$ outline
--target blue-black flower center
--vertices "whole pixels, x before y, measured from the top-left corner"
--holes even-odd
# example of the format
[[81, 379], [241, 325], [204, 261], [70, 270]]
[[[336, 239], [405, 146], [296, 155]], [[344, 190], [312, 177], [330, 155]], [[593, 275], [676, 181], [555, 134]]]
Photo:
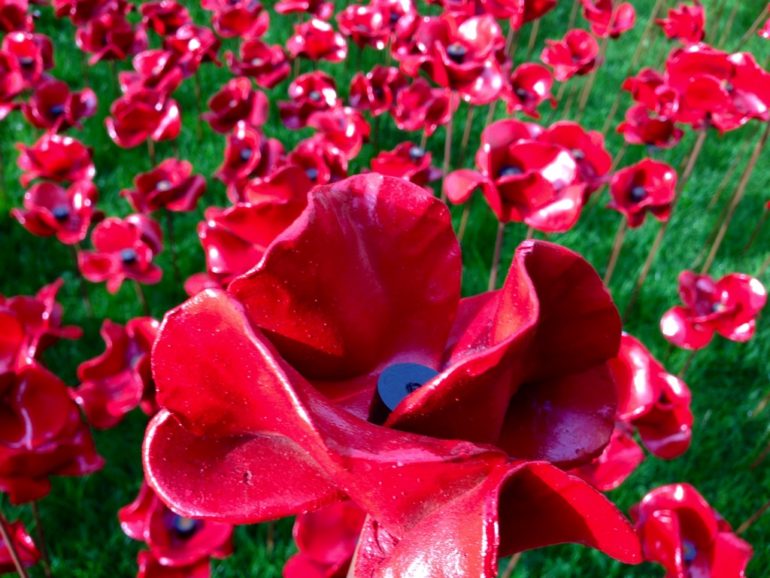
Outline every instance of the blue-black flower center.
[[162, 179], [164, 180], [159, 181], [156, 186], [157, 190], [164, 192], [169, 190], [173, 187], [170, 181], [166, 179]]
[[520, 87], [518, 87], [514, 89], [514, 94], [515, 92], [516, 96], [523, 100], [527, 100], [529, 96], [529, 92], [525, 89]]
[[52, 213], [54, 217], [58, 221], [62, 221], [66, 220], [69, 216], [70, 212], [68, 205], [58, 205], [53, 208]]
[[305, 169], [306, 176], [312, 181], [316, 181], [318, 177], [319, 172], [317, 168], [313, 167], [312, 167]]
[[174, 534], [182, 538], [188, 538], [195, 534], [202, 524], [201, 521], [176, 515], [174, 515], [171, 522], [171, 528]]
[[22, 68], [29, 68], [33, 66], [34, 62], [34, 58], [30, 57], [26, 56], [28, 57], [22, 57], [18, 59], [18, 61]]
[[377, 390], [381, 400], [389, 410], [393, 411], [403, 399], [421, 387], [439, 373], [435, 369], [419, 364], [411, 363], [397, 363], [389, 366], [380, 374], [377, 385]]
[[308, 95], [309, 99], [316, 102], [321, 100], [321, 96], [322, 96], [320, 92], [316, 90], [312, 90]]
[[132, 248], [128, 248], [121, 250], [120, 255], [121, 261], [125, 264], [134, 264], [137, 260], [137, 255], [136, 251]]
[[253, 152], [251, 148], [242, 148], [239, 155], [241, 160], [245, 162], [246, 161], [250, 160], [253, 154]]
[[634, 202], [639, 202], [643, 200], [647, 195], [647, 193], [644, 187], [637, 185], [632, 188], [630, 192], [630, 199]]
[[63, 104], [57, 104], [50, 107], [49, 112], [52, 117], [57, 117], [61, 116], [64, 112], [65, 108]]
[[500, 178], [504, 177], [515, 176], [523, 174], [523, 171], [519, 168], [515, 166], [511, 165], [506, 165], [501, 168], [498, 172], [498, 177]]
[[396, 23], [400, 20], [400, 15], [396, 12], [394, 11], [390, 13], [389, 20], [391, 25], [397, 24]]
[[416, 146], [412, 146], [409, 151], [409, 156], [411, 160], [418, 161], [422, 159], [425, 156], [426, 152], [422, 147]]
[[447, 48], [447, 54], [451, 60], [457, 63], [462, 63], [467, 53], [467, 49], [462, 44], [458, 43], [451, 43]]
[[697, 555], [697, 550], [695, 546], [691, 541], [687, 540], [683, 540], [682, 550], [682, 554], [685, 564], [691, 564], [695, 559]]
[[258, 67], [263, 65], [265, 62], [263, 58], [259, 57], [254, 57], [256, 58], [251, 59], [251, 65], [256, 66]]

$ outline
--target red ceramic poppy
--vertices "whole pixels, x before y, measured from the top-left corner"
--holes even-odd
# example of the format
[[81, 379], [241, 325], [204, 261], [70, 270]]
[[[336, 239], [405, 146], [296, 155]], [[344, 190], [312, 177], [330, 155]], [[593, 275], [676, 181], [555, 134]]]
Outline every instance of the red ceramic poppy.
[[327, 142], [338, 150], [349, 160], [355, 158], [361, 150], [363, 143], [369, 139], [371, 129], [369, 124], [360, 112], [349, 107], [339, 107], [315, 113], [310, 116], [307, 124], [317, 130]]
[[254, 89], [251, 80], [246, 77], [237, 77], [230, 80], [216, 93], [212, 96], [208, 103], [210, 111], [202, 115], [202, 119], [209, 123], [213, 130], [220, 133], [227, 133], [233, 130], [235, 125], [242, 122], [252, 127], [261, 127], [267, 120], [269, 107], [266, 95], [262, 92]]
[[269, 26], [269, 14], [258, 0], [202, 0], [201, 6], [205, 9], [213, 12], [212, 20], [215, 32], [224, 38], [240, 38], [247, 39], [262, 36], [267, 30]]
[[31, 32], [34, 28], [34, 23], [29, 8], [29, 4], [27, 0], [0, 0], [0, 30], [7, 33], [16, 31]]
[[684, 135], [684, 131], [676, 126], [673, 120], [658, 116], [643, 105], [634, 105], [628, 109], [624, 121], [618, 125], [617, 132], [623, 135], [627, 144], [645, 145], [665, 149], [675, 147]]
[[676, 197], [677, 173], [669, 164], [647, 158], [635, 164], [620, 170], [613, 175], [610, 185], [611, 203], [607, 206], [620, 212], [626, 219], [627, 225], [633, 229], [642, 225], [648, 212], [663, 223], [670, 218], [673, 203]]
[[662, 29], [667, 38], [680, 40], [683, 44], [694, 44], [702, 41], [705, 35], [705, 28], [706, 22], [704, 9], [698, 0], [694, 0], [693, 5], [683, 4], [670, 9], [666, 18], [656, 20], [656, 22]]
[[240, 46], [238, 59], [231, 51], [226, 54], [227, 63], [234, 75], [253, 78], [258, 86], [267, 89], [274, 87], [288, 77], [291, 71], [291, 67], [282, 47], [278, 45], [268, 45], [256, 37], [242, 42]]
[[510, 85], [505, 88], [504, 95], [507, 105], [507, 110], [509, 114], [520, 111], [535, 119], [540, 118], [537, 108], [545, 101], [551, 102], [552, 106], [555, 106], [555, 100], [551, 94], [553, 79], [551, 72], [544, 66], [534, 63], [524, 63], [517, 67], [510, 76]]
[[468, 18], [460, 21], [449, 15], [438, 17], [427, 17], [422, 19], [415, 31], [409, 31], [408, 42], [394, 50], [395, 57], [400, 61], [402, 70], [409, 76], [416, 77], [421, 69], [425, 71], [435, 83], [458, 93], [466, 100], [477, 105], [490, 103], [498, 97], [503, 89], [504, 81], [502, 68], [495, 54], [504, 47], [505, 41], [499, 26], [493, 17], [486, 15]]
[[80, 384], [76, 389], [70, 391], [72, 397], [82, 409], [89, 423], [97, 429], [109, 429], [120, 423], [125, 415], [140, 405], [147, 415], [153, 415], [157, 410], [154, 399], [155, 393], [150, 368], [150, 351], [158, 331], [159, 323], [150, 317], [141, 317], [130, 320], [124, 327], [107, 319], [103, 322], [100, 333], [107, 347], [103, 353], [80, 364], [77, 371]]
[[546, 40], [546, 45], [541, 54], [542, 61], [553, 69], [554, 78], [560, 82], [564, 82], [577, 75], [582, 76], [591, 72], [597, 65], [597, 59], [599, 51], [599, 47], [594, 37], [586, 31], [578, 29], [568, 31], [563, 39], [558, 41]]
[[0, 121], [18, 107], [18, 103], [13, 101], [25, 88], [25, 82], [18, 59], [6, 52], [0, 50]]
[[581, 178], [586, 184], [586, 193], [589, 194], [596, 191], [605, 183], [612, 166], [612, 158], [605, 146], [604, 136], [599, 131], [587, 131], [576, 122], [568, 121], [560, 121], [553, 124], [542, 132], [538, 140], [558, 145], [569, 151], [577, 164]]
[[39, 358], [43, 350], [60, 339], [79, 339], [83, 331], [77, 326], [62, 326], [62, 307], [56, 300], [56, 296], [63, 283], [62, 278], [54, 282], [41, 288], [35, 296], [23, 296], [5, 297], [0, 294], [0, 374], [12, 371], [16, 368], [30, 363]]
[[142, 17], [142, 25], [148, 30], [152, 30], [161, 37], [164, 37], [175, 32], [181, 27], [192, 22], [188, 9], [175, 0], [157, 0], [145, 3], [139, 7]]
[[95, 283], [106, 282], [109, 293], [117, 293], [125, 279], [131, 279], [143, 284], [154, 284], [160, 281], [163, 271], [151, 261], [162, 249], [162, 233], [157, 223], [144, 215], [133, 214], [123, 219], [113, 217], [107, 218], [96, 226], [91, 237], [94, 251], [83, 251], [78, 253], [78, 262], [81, 273], [87, 280]]
[[402, 178], [422, 187], [427, 187], [429, 183], [441, 178], [441, 171], [431, 165], [432, 154], [413, 143], [407, 141], [399, 144], [391, 151], [383, 151], [371, 160], [371, 169], [379, 174]]
[[759, 280], [744, 274], [729, 274], [716, 281], [707, 275], [699, 275], [691, 271], [683, 271], [679, 277], [679, 293], [683, 305], [674, 307], [666, 312], [661, 319], [660, 324], [661, 330], [665, 338], [676, 346], [691, 350], [696, 350], [707, 347], [715, 332], [732, 341], [743, 342], [750, 340], [756, 330], [756, 318], [765, 305], [767, 298], [766, 290]]
[[127, 94], [114, 101], [110, 108], [110, 115], [104, 121], [109, 135], [115, 144], [123, 148], [132, 148], [138, 146], [148, 140], [157, 142], [176, 139], [181, 129], [181, 121], [179, 108], [175, 100], [156, 90], [141, 89]]
[[71, 137], [54, 134], [46, 133], [32, 146], [16, 144], [20, 152], [17, 161], [18, 165], [22, 172], [20, 179], [21, 184], [26, 187], [36, 179], [46, 179], [61, 183], [93, 179], [95, 172], [91, 149], [86, 147], [79, 141]]
[[710, 577], [715, 578], [742, 578], [746, 567], [753, 553], [751, 546], [735, 534], [727, 523], [690, 484], [673, 484], [659, 487], [648, 493], [631, 511], [642, 542], [645, 559], [662, 565], [666, 570], [666, 578]]
[[126, 0], [52, 0], [55, 11], [56, 18], [67, 18], [75, 25], [79, 27], [84, 25], [101, 15], [110, 12], [125, 12], [129, 10]]
[[227, 135], [223, 162], [214, 175], [227, 186], [228, 195], [233, 202], [237, 202], [242, 199], [242, 193], [249, 179], [266, 177], [274, 172], [284, 161], [284, 147], [278, 140], [265, 138], [259, 130], [242, 122], [237, 124], [234, 130]]
[[8, 494], [13, 505], [44, 498], [51, 490], [50, 476], [83, 476], [102, 468], [103, 460], [96, 452], [90, 432], [83, 422], [76, 404], [70, 399], [66, 385], [56, 376], [37, 364], [28, 364], [14, 371], [0, 374], [0, 391], [2, 395], [3, 426], [0, 430], [0, 489]]
[[161, 209], [177, 212], [188, 212], [194, 210], [199, 199], [206, 190], [206, 180], [202, 175], [192, 174], [192, 164], [184, 160], [170, 158], [163, 161], [151, 171], [139, 174], [134, 180], [134, 189], [121, 191], [121, 195], [125, 197], [136, 212], [148, 213]]
[[160, 500], [149, 486], [143, 482], [136, 500], [119, 510], [118, 516], [123, 532], [131, 538], [146, 543], [155, 562], [163, 567], [179, 569], [193, 567], [202, 561], [208, 562], [210, 557], [225, 558], [232, 553], [232, 525], [184, 517], [174, 513]]
[[448, 123], [459, 104], [456, 99], [452, 99], [448, 89], [434, 88], [424, 79], [418, 78], [411, 85], [404, 88], [397, 93], [395, 106], [392, 112], [395, 123], [400, 130], [411, 131], [423, 130], [427, 136], [432, 135], [438, 127]]
[[304, 170], [306, 175], [313, 184], [325, 184], [338, 181], [348, 176], [348, 160], [340, 151], [319, 134], [299, 142], [287, 157], [287, 163], [298, 167]]
[[290, 101], [278, 103], [280, 116], [285, 126], [293, 130], [306, 126], [309, 117], [314, 113], [328, 110], [339, 106], [340, 102], [337, 96], [336, 84], [332, 78], [324, 72], [316, 71], [298, 76], [290, 84], [288, 90]]
[[365, 513], [350, 502], [339, 502], [298, 516], [293, 526], [293, 536], [299, 552], [291, 557], [284, 566], [283, 573], [284, 578], [333, 578], [347, 576], [350, 565], [365, 518]]
[[334, 4], [325, 0], [281, 0], [275, 4], [275, 10], [280, 14], [298, 14], [307, 13], [321, 20], [329, 20], [334, 12]]
[[78, 92], [72, 92], [65, 82], [54, 80], [46, 80], [38, 85], [32, 95], [23, 105], [22, 109], [26, 118], [33, 126], [53, 132], [64, 131], [72, 127], [82, 128], [81, 121], [85, 118], [93, 116], [97, 108], [97, 99], [95, 94], [91, 89], [86, 88]]
[[70, 245], [78, 244], [86, 237], [93, 218], [98, 215], [94, 206], [98, 197], [96, 186], [90, 181], [76, 181], [67, 189], [50, 182], [41, 182], [34, 185], [24, 194], [24, 209], [12, 209], [11, 214], [32, 234], [44, 237], [55, 235], [60, 242]]
[[141, 26], [134, 26], [126, 19], [125, 10], [110, 10], [91, 19], [76, 31], [76, 45], [83, 51], [90, 54], [89, 64], [93, 65], [103, 60], [123, 60], [146, 49], [148, 44], [146, 33]]
[[301, 168], [289, 166], [278, 170], [269, 181], [251, 186], [245, 193], [244, 201], [225, 209], [210, 206], [205, 213], [205, 221], [198, 225], [198, 235], [205, 252], [208, 276], [220, 286], [225, 286], [234, 278], [246, 272], [258, 263], [270, 243], [297, 219], [307, 204], [307, 194], [313, 184]]
[[678, 105], [678, 97], [676, 91], [666, 85], [666, 80], [663, 74], [651, 68], [643, 68], [637, 75], [626, 78], [621, 86], [623, 90], [630, 92], [634, 100], [660, 115], [666, 117], [673, 117], [676, 113]]
[[492, 123], [482, 132], [481, 145], [476, 157], [477, 170], [461, 169], [449, 174], [444, 180], [444, 190], [449, 200], [457, 204], [467, 202], [474, 191], [479, 188], [500, 222], [523, 222], [536, 229], [548, 232], [562, 232], [570, 229], [578, 220], [588, 188], [572, 150], [541, 137], [543, 128], [537, 125], [510, 119]]
[[189, 76], [195, 73], [202, 63], [211, 62], [219, 66], [218, 53], [221, 42], [209, 28], [186, 23], [172, 34], [164, 37], [164, 48], [173, 52], [179, 57], [179, 61], [185, 75]]
[[[21, 521], [11, 523], [4, 519], [0, 520], [8, 530], [13, 548], [23, 566], [28, 568], [35, 565], [41, 559], [41, 555]], [[10, 549], [4, 541], [0, 538], [0, 573], [15, 573], [17, 569]]]
[[140, 51], [132, 60], [133, 72], [125, 71], [119, 72], [118, 75], [121, 91], [125, 94], [141, 91], [145, 89], [169, 95], [176, 90], [183, 80], [184, 76], [179, 56], [174, 52], [167, 50], [153, 50]]
[[137, 565], [138, 567], [137, 578], [210, 578], [211, 574], [211, 563], [209, 559], [203, 559], [191, 565], [182, 567], [171, 567], [162, 565], [152, 553], [151, 551], [143, 550], [137, 554]]
[[19, 71], [23, 79], [25, 89], [33, 89], [42, 79], [43, 73], [53, 68], [53, 46], [51, 40], [46, 35], [24, 32], [13, 32], [6, 35], [0, 45], [0, 51], [6, 54], [17, 62]]
[[382, 51], [389, 42], [391, 32], [389, 12], [382, 6], [373, 3], [366, 5], [349, 5], [337, 14], [336, 19], [341, 33], [350, 38], [359, 47], [369, 46]]
[[609, 37], [616, 38], [634, 27], [636, 19], [636, 12], [633, 5], [629, 2], [616, 2], [616, 0], [580, 0], [583, 7], [583, 15], [589, 23], [592, 31], [596, 35], [603, 38]]
[[766, 39], [770, 39], [770, 20], [769, 18], [759, 30], [757, 33], [761, 38]]
[[398, 68], [381, 66], [377, 65], [367, 74], [357, 73], [352, 79], [348, 101], [349, 105], [355, 109], [368, 111], [375, 117], [391, 110], [394, 106], [398, 93], [408, 85], [408, 79]]
[[347, 56], [347, 44], [343, 36], [334, 30], [330, 24], [317, 18], [311, 19], [294, 27], [294, 35], [289, 38], [286, 43], [286, 48], [294, 58], [303, 57], [314, 61], [321, 60], [326, 60], [330, 62], [342, 62]]
[[406, 181], [370, 173], [311, 190], [308, 206], [294, 224], [270, 244], [258, 265], [229, 285], [228, 292], [207, 290], [167, 315], [153, 351], [153, 370], [162, 410], [151, 423], [145, 439], [144, 462], [148, 483], [179, 512], [232, 523], [248, 523], [309, 511], [347, 496], [368, 515], [350, 575], [496, 576], [498, 556], [566, 541], [591, 545], [629, 563], [639, 560], [638, 543], [626, 522], [600, 493], [551, 464], [573, 467], [600, 454], [612, 432], [617, 400], [607, 361], [616, 354], [620, 336], [620, 317], [595, 271], [577, 255], [555, 245], [531, 241], [518, 248], [504, 289], [460, 300], [461, 258], [446, 206], [428, 192]]

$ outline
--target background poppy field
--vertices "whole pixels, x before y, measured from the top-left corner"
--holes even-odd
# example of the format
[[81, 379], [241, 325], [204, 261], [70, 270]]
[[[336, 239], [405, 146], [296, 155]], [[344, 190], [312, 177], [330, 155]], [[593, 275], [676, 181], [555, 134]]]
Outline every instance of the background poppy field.
[[[770, 407], [754, 416], [751, 411], [770, 390], [770, 322], [765, 316], [758, 321], [757, 336], [745, 345], [720, 339], [697, 355], [685, 378], [693, 393], [694, 424], [692, 447], [672, 463], [650, 458], [609, 498], [625, 511], [656, 485], [691, 482], [722, 515], [736, 527], [770, 498], [770, 458], [754, 469], [750, 466], [770, 440]], [[107, 461], [103, 470], [86, 478], [55, 478], [53, 492], [39, 504], [55, 577], [135, 576], [137, 551], [143, 546], [120, 532], [116, 512], [135, 497], [141, 478], [140, 449], [147, 417], [135, 411], [115, 429], [95, 433], [97, 448]], [[8, 213], [22, 202], [23, 190], [18, 180], [16, 143], [32, 144], [40, 134], [15, 113], [0, 124], [0, 155], [4, 168], [0, 199], [0, 294], [32, 294], [61, 275], [66, 280], [60, 295], [67, 324], [81, 324], [86, 334], [78, 341], [62, 341], [45, 353], [45, 364], [73, 386], [77, 364], [103, 351], [98, 326], [104, 318], [122, 323], [143, 312], [130, 283], [111, 296], [102, 285], [87, 284], [95, 316], [89, 319], [83, 303], [71, 247], [28, 234]], [[743, 144], [757, 132], [756, 122], [723, 136], [711, 133], [673, 217], [663, 246], [626, 327], [663, 361], [669, 349], [657, 326], [661, 315], [677, 301], [677, 275], [703, 258], [712, 232], [749, 155]], [[153, 167], [145, 148], [119, 149], [109, 138], [102, 122], [119, 91], [115, 71], [126, 69], [131, 63], [86, 65], [74, 42], [74, 27], [65, 19], [56, 20], [50, 7], [40, 7], [36, 28], [54, 41], [56, 65], [51, 73], [76, 89], [89, 85], [99, 96], [99, 109], [77, 138], [93, 148], [100, 207], [109, 215], [128, 215], [131, 209], [118, 191], [129, 188], [135, 175]], [[192, 83], [186, 83], [174, 94], [182, 110], [183, 130], [177, 141], [157, 144], [158, 159], [173, 156], [189, 160], [208, 181], [208, 189], [195, 212], [175, 214], [175, 239], [182, 277], [204, 270], [204, 256], [194, 230], [206, 207], [227, 204], [224, 186], [211, 177], [222, 159], [225, 139], [203, 123], [201, 139], [197, 130], [198, 107]], [[636, 27], [610, 46], [581, 122], [586, 129], [601, 130], [623, 79], [646, 65], [659, 67], [672, 46], [656, 26], [636, 68], [627, 67], [655, 0], [633, 0], [639, 16]], [[730, 272], [756, 273], [766, 256], [770, 245], [770, 225], [766, 227], [748, 252], [743, 250], [770, 197], [770, 150], [766, 147], [711, 272], [715, 278]], [[525, 553], [513, 576], [576, 576], [635, 577], [663, 575], [663, 569], [652, 564], [627, 567], [593, 550], [576, 546], [563, 546]], [[279, 522], [272, 554], [265, 549], [267, 533], [265, 526], [238, 527], [235, 534], [235, 555], [213, 563], [213, 575], [220, 578], [242, 576], [277, 577], [294, 547], [290, 537], [291, 520]], [[707, 41], [723, 50], [749, 49], [762, 64], [770, 57], [770, 42], [753, 35], [742, 47], [740, 39], [766, 4], [760, 0], [703, 0], [708, 16]], [[605, 190], [600, 202], [587, 207], [574, 230], [548, 238], [580, 253], [602, 272], [607, 264], [620, 215], [605, 208], [608, 196]], [[465, 295], [485, 291], [497, 226], [495, 218], [477, 194], [463, 245]], [[659, 224], [650, 220], [628, 235], [610, 288], [622, 312]], [[336, 79], [340, 95], [346, 98], [354, 66], [366, 71], [383, 62], [384, 54], [351, 45], [346, 64], [302, 62], [302, 71], [323, 70]], [[522, 29], [516, 63], [537, 60], [545, 39], [563, 37], [573, 2], [565, 1], [542, 19], [536, 45], [527, 51], [531, 24]], [[152, 315], [158, 317], [185, 299], [183, 288], [174, 278], [168, 249], [156, 259], [165, 271], [163, 282], [145, 289]], [[373, 140], [351, 164], [350, 175], [366, 167], [376, 152], [391, 149], [405, 138], [387, 114], [374, 120]], [[762, 576], [770, 566], [770, 519], [767, 515], [742, 536], [756, 548], [747, 575]], [[263, 129], [266, 135], [281, 140], [288, 151], [311, 130], [289, 131], [278, 119], [277, 101], [286, 99], [287, 80], [265, 93], [270, 97], [270, 119]], [[467, 153], [461, 153], [460, 138], [455, 138], [452, 168], [470, 167], [486, 113], [476, 115]], [[227, 69], [206, 65], [199, 72], [205, 101], [232, 76]], [[273, 13], [265, 41], [282, 45], [291, 33], [293, 19]], [[696, 136], [690, 131], [680, 145], [669, 151], [653, 151], [648, 154], [678, 168]], [[525, 224], [508, 226], [501, 270], [507, 270], [515, 246], [526, 236]], [[723, 196], [711, 211], [705, 208], [734, 161], [740, 162]], [[444, 154], [444, 128], [427, 141], [437, 165]], [[675, 374], [685, 362], [687, 351], [672, 350], [664, 365]], [[209, 24], [209, 16], [195, 1], [186, 4], [197, 24]], [[644, 147], [629, 147], [620, 165], [624, 167], [644, 157]], [[29, 507], [12, 508], [4, 503], [4, 510], [32, 525]], [[462, 134], [467, 108], [463, 104], [454, 117], [455, 135]], [[607, 148], [613, 155], [622, 147], [621, 136], [609, 132]], [[235, 39], [224, 39], [222, 51], [238, 51]], [[624, 92], [615, 124], [632, 99]], [[543, 123], [561, 117], [543, 106]], [[732, 13], [734, 20], [729, 35], [724, 32]], [[31, 576], [42, 576], [41, 568], [32, 568]], [[457, 225], [462, 208], [453, 208]], [[501, 105], [496, 118], [504, 118]], [[576, 25], [588, 27], [579, 17]]]

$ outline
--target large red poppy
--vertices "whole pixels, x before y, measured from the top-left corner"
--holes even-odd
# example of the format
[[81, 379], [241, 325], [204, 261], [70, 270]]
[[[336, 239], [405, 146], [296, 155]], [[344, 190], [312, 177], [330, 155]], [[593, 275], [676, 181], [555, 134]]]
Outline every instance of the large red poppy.
[[533, 241], [519, 247], [504, 289], [460, 301], [460, 254], [447, 208], [425, 190], [403, 180], [369, 174], [314, 189], [303, 215], [271, 244], [255, 268], [229, 285], [228, 292], [206, 290], [166, 316], [153, 352], [153, 370], [162, 411], [152, 421], [145, 439], [144, 460], [148, 483], [180, 514], [236, 523], [256, 522], [310, 510], [346, 495], [369, 515], [357, 550], [354, 575], [406, 574], [407, 568], [429, 576], [496, 576], [498, 556], [568, 540], [591, 545], [627, 562], [638, 561], [638, 543], [626, 522], [602, 495], [556, 466], [576, 466], [599, 454], [610, 438], [617, 401], [607, 361], [617, 353], [621, 323], [610, 296], [589, 264], [564, 248]]
[[20, 179], [22, 185], [26, 187], [35, 179], [45, 179], [57, 182], [71, 182], [85, 180], [92, 180], [95, 174], [95, 169], [92, 159], [92, 151], [79, 141], [71, 137], [54, 134], [46, 133], [32, 146], [17, 144], [20, 153], [17, 160], [18, 165], [22, 172]]
[[125, 95], [115, 101], [110, 108], [110, 116], [104, 119], [108, 134], [117, 145], [123, 148], [133, 148], [149, 140], [158, 142], [177, 138], [181, 130], [180, 111], [176, 101], [158, 90], [142, 89]]

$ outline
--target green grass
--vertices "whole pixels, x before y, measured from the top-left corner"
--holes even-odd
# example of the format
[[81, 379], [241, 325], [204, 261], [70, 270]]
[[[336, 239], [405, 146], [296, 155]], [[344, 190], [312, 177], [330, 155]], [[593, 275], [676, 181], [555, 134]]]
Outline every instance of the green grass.
[[[757, 335], [748, 345], [718, 340], [698, 354], [686, 377], [692, 390], [695, 421], [692, 449], [673, 463], [649, 458], [611, 498], [625, 511], [655, 485], [682, 481], [694, 484], [723, 516], [736, 526], [770, 498], [770, 460], [753, 470], [748, 467], [770, 438], [770, 410], [751, 418], [750, 411], [769, 389], [770, 327], [766, 316], [760, 320]], [[112, 431], [95, 433], [98, 448], [108, 461], [103, 471], [84, 479], [56, 479], [53, 491], [40, 505], [56, 577], [135, 576], [135, 553], [143, 546], [124, 537], [115, 518], [118, 508], [132, 500], [141, 480], [140, 448], [146, 417], [137, 411]], [[83, 325], [86, 336], [77, 342], [60, 342], [45, 354], [45, 364], [74, 386], [76, 365], [102, 350], [98, 322], [88, 318], [81, 302], [71, 252], [54, 240], [32, 237], [9, 216], [8, 209], [21, 203], [23, 191], [18, 182], [15, 142], [32, 143], [38, 135], [15, 113], [1, 124], [0, 151], [5, 169], [0, 209], [0, 294], [29, 294], [61, 275], [67, 280], [61, 295], [67, 322]], [[711, 135], [674, 215], [665, 244], [626, 328], [662, 359], [668, 348], [657, 327], [661, 314], [677, 301], [677, 274], [697, 260], [728, 199], [726, 193], [714, 211], [705, 211], [712, 194], [754, 128], [748, 126], [727, 136]], [[119, 195], [136, 173], [151, 167], [145, 148], [121, 150], [108, 139], [102, 121], [118, 90], [107, 63], [87, 68], [87, 81], [100, 96], [99, 112], [77, 136], [94, 149], [101, 208], [109, 215], [128, 215], [129, 207]], [[203, 269], [203, 256], [194, 230], [205, 206], [227, 204], [223, 187], [211, 177], [222, 156], [224, 138], [205, 127], [203, 140], [195, 134], [196, 101], [189, 81], [175, 95], [182, 107], [185, 128], [179, 140], [179, 154], [209, 178], [209, 188], [198, 211], [178, 217], [176, 227], [181, 270], [185, 276]], [[767, 149], [763, 154], [711, 272], [717, 276], [734, 271], [755, 273], [764, 257], [770, 238], [769, 226], [747, 254], [742, 248], [762, 211], [770, 176]], [[662, 569], [647, 564], [628, 568], [582, 546], [559, 546], [525, 554], [514, 575], [561, 577], [583, 576], [628, 577], [663, 576]], [[272, 557], [266, 553], [264, 527], [241, 527], [236, 531], [236, 555], [213, 566], [215, 577], [257, 576], [263, 578], [280, 577], [283, 562], [292, 551], [289, 520], [279, 524], [279, 539]], [[591, 129], [601, 129], [654, 1], [637, 0], [638, 28], [609, 46], [607, 64], [601, 68], [583, 123]], [[600, 203], [587, 208], [575, 230], [549, 239], [577, 250], [602, 271], [607, 262], [619, 215], [606, 209], [606, 192]], [[484, 291], [497, 223], [488, 209], [477, 198], [464, 244], [465, 294]], [[86, 83], [81, 55], [73, 45], [74, 31], [70, 23], [53, 19], [50, 8], [42, 7], [37, 29], [52, 36], [57, 50], [54, 75], [77, 87]], [[651, 221], [628, 235], [611, 288], [619, 307], [625, 304], [659, 224]], [[88, 285], [96, 319], [126, 320], [142, 313], [130, 285], [111, 297], [102, 286]], [[185, 298], [181, 288], [173, 281], [168, 251], [158, 258], [168, 275], [161, 284], [146, 289], [153, 315], [159, 316]], [[748, 575], [761, 576], [770, 565], [770, 515], [753, 526], [745, 536], [756, 548]], [[390, 119], [381, 119], [377, 142], [366, 146], [351, 172], [366, 167], [374, 149], [390, 149], [407, 136], [398, 132]], [[286, 82], [270, 92], [273, 117], [264, 131], [290, 148], [308, 133], [287, 131], [279, 122], [275, 102], [285, 98]], [[534, 54], [538, 54], [544, 39], [563, 36], [571, 4], [566, 2], [544, 19]], [[721, 48], [732, 49], [764, 5], [763, 1], [739, 2], [731, 42]], [[668, 45], [656, 29], [641, 61], [644, 65], [660, 67]], [[209, 96], [229, 77], [226, 70], [208, 66], [201, 73], [204, 94]], [[524, 226], [510, 225], [503, 252], [506, 263], [525, 234]], [[337, 78], [341, 95], [346, 96], [352, 72], [343, 65], [320, 65]], [[675, 150], [653, 153], [677, 167], [694, 138], [690, 134]], [[289, 19], [274, 15], [268, 41], [283, 42], [289, 33]], [[728, 14], [738, 0], [721, 0], [723, 17], [709, 26], [721, 36]], [[760, 38], [752, 38], [746, 46], [764, 63], [770, 51]], [[439, 165], [444, 136], [441, 130], [428, 143]], [[471, 165], [472, 155], [454, 147], [454, 168]], [[675, 350], [666, 364], [675, 373], [682, 365], [687, 354]], [[366, 69], [381, 61], [382, 56], [368, 49], [362, 54]], [[637, 146], [626, 153], [623, 165], [639, 160], [646, 152]], [[477, 114], [471, 143], [477, 142], [486, 114]], [[158, 158], [174, 155], [173, 144], [159, 144]], [[607, 141], [611, 152], [619, 151], [622, 140], [612, 134]], [[465, 107], [455, 117], [455, 134], [461, 134]], [[22, 507], [10, 512], [30, 522], [30, 509]], [[190, 2], [196, 21], [207, 22], [207, 15]], [[713, 20], [719, 0], [704, 1]], [[521, 43], [526, 44], [530, 27], [524, 28]], [[516, 58], [524, 60], [526, 49], [520, 47]], [[630, 101], [624, 93], [621, 112]], [[43, 576], [38, 567], [31, 575]]]

